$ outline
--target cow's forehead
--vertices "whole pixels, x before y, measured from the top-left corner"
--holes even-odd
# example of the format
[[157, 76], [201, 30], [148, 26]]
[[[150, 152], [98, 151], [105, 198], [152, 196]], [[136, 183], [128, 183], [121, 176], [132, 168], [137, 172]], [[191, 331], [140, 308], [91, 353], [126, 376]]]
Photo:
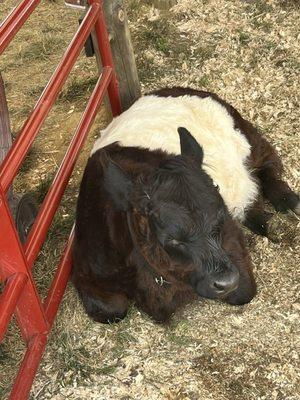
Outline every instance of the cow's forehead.
[[167, 201], [157, 201], [153, 206], [154, 214], [156, 218], [163, 226], [174, 225], [187, 229], [207, 229], [210, 225], [214, 225], [222, 221], [221, 220], [220, 215], [226, 214], [226, 210], [225, 206], [212, 201], [208, 204], [204, 205], [203, 202], [195, 203], [193, 207], [188, 204], [177, 203], [173, 201], [165, 202]]
[[192, 182], [185, 185], [182, 181], [176, 184], [165, 187], [164, 185], [157, 186], [151, 194], [151, 199], [154, 206], [161, 209], [166, 213], [174, 216], [178, 213], [187, 214], [200, 214], [204, 212], [208, 213], [211, 212], [216, 212], [221, 209], [225, 208], [224, 201], [214, 186], [203, 182]]

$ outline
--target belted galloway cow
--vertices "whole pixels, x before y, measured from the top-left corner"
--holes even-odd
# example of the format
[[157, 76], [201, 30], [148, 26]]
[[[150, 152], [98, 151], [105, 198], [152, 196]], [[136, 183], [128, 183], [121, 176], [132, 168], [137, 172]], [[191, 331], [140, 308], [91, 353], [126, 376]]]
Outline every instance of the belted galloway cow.
[[253, 125], [242, 117], [236, 109], [212, 93], [185, 88], [170, 88], [156, 91], [139, 99], [126, 111], [112, 121], [96, 142], [84, 172], [78, 199], [73, 257], [72, 279], [88, 315], [96, 321], [106, 323], [119, 321], [125, 317], [129, 306], [133, 303], [159, 322], [167, 321], [177, 308], [200, 296], [220, 300], [235, 305], [241, 305], [251, 301], [257, 292], [250, 258], [239, 222], [258, 234], [268, 236], [268, 220], [270, 215], [264, 211], [263, 198], [267, 198], [276, 210], [284, 212], [290, 210], [300, 215], [300, 199], [282, 179], [282, 163], [272, 146], [261, 136]]

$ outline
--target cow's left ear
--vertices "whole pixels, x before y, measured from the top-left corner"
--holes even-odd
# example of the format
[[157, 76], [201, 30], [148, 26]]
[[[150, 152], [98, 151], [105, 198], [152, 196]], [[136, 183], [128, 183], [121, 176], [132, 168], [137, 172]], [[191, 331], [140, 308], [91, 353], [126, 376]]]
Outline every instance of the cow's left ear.
[[130, 208], [130, 196], [133, 188], [133, 184], [129, 176], [126, 172], [122, 170], [120, 166], [113, 161], [111, 159], [103, 149], [103, 151], [100, 158], [103, 169], [104, 188], [108, 192], [111, 197], [114, 204], [117, 210], [122, 211], [128, 211]]
[[187, 129], [183, 127], [178, 127], [179, 138], [180, 136], [181, 155], [191, 158], [193, 158], [197, 163], [201, 165], [203, 161], [203, 150], [202, 148]]

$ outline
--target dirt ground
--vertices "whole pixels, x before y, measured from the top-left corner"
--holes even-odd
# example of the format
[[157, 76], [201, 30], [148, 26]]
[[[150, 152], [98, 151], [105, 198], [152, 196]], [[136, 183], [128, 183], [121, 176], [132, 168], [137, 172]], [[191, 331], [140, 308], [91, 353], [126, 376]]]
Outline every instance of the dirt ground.
[[[97, 324], [87, 318], [72, 287], [68, 287], [43, 359], [32, 389], [31, 399], [76, 400], [96, 399], [231, 400], [300, 400], [299, 323], [300, 300], [299, 296], [300, 222], [295, 215], [274, 215], [272, 228], [281, 241], [274, 243], [245, 231], [252, 257], [259, 293], [250, 304], [240, 307], [229, 306], [216, 301], [200, 300], [177, 314], [168, 326], [157, 325], [133, 307], [125, 320], [118, 324], [108, 326]], [[139, 74], [143, 91], [165, 86], [180, 85], [214, 91], [231, 103], [258, 126], [263, 134], [273, 143], [284, 161], [286, 179], [295, 190], [300, 192], [299, 80], [300, 72], [300, 35], [299, 31], [300, 9], [298, 1], [182, 0], [167, 14], [162, 14], [141, 0], [127, 0], [128, 13]], [[17, 134], [28, 113], [32, 108], [77, 26], [78, 13], [65, 7], [62, 1], [45, 0], [0, 60], [0, 67], [6, 84], [13, 134]], [[94, 60], [81, 56], [37, 139], [15, 184], [17, 192], [32, 192], [40, 204], [58, 166], [96, 79]], [[37, 263], [34, 272], [40, 294], [45, 296], [65, 239], [73, 222], [78, 184], [89, 149], [100, 128], [108, 123], [110, 116], [103, 106], [86, 147], [82, 155]], [[16, 328], [13, 323], [0, 349], [0, 398], [6, 398], [23, 349], [19, 342]], [[1, 20], [14, 4], [14, 0], [4, 0], [0, 6]]]

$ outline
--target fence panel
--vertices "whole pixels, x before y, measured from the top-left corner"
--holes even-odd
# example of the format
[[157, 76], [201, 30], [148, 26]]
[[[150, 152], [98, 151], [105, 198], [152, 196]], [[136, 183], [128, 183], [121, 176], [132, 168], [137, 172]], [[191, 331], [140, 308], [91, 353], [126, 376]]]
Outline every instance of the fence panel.
[[[2, 340], [12, 315], [16, 316], [19, 327], [27, 348], [9, 398], [15, 400], [28, 398], [31, 386], [45, 348], [48, 336], [66, 287], [71, 269], [71, 253], [74, 228], [71, 232], [44, 303], [41, 300], [31, 273], [32, 267], [38, 255], [56, 211], [58, 207], [78, 157], [104, 97], [108, 92], [113, 116], [118, 115], [121, 111], [118, 87], [102, 6], [102, 0], [88, 0], [85, 17], [31, 113], [25, 122], [17, 138], [0, 166], [0, 217], [1, 225], [0, 248], [0, 279], [5, 285], [0, 297], [0, 340]], [[62, 162], [40, 208], [34, 223], [24, 245], [21, 244], [8, 204], [7, 193], [34, 140], [38, 133], [88, 37], [94, 29], [102, 61], [103, 69], [93, 91]], [[0, 28], [0, 54], [4, 51], [29, 17], [39, 4], [41, 0], [23, 0], [3, 22]]]

